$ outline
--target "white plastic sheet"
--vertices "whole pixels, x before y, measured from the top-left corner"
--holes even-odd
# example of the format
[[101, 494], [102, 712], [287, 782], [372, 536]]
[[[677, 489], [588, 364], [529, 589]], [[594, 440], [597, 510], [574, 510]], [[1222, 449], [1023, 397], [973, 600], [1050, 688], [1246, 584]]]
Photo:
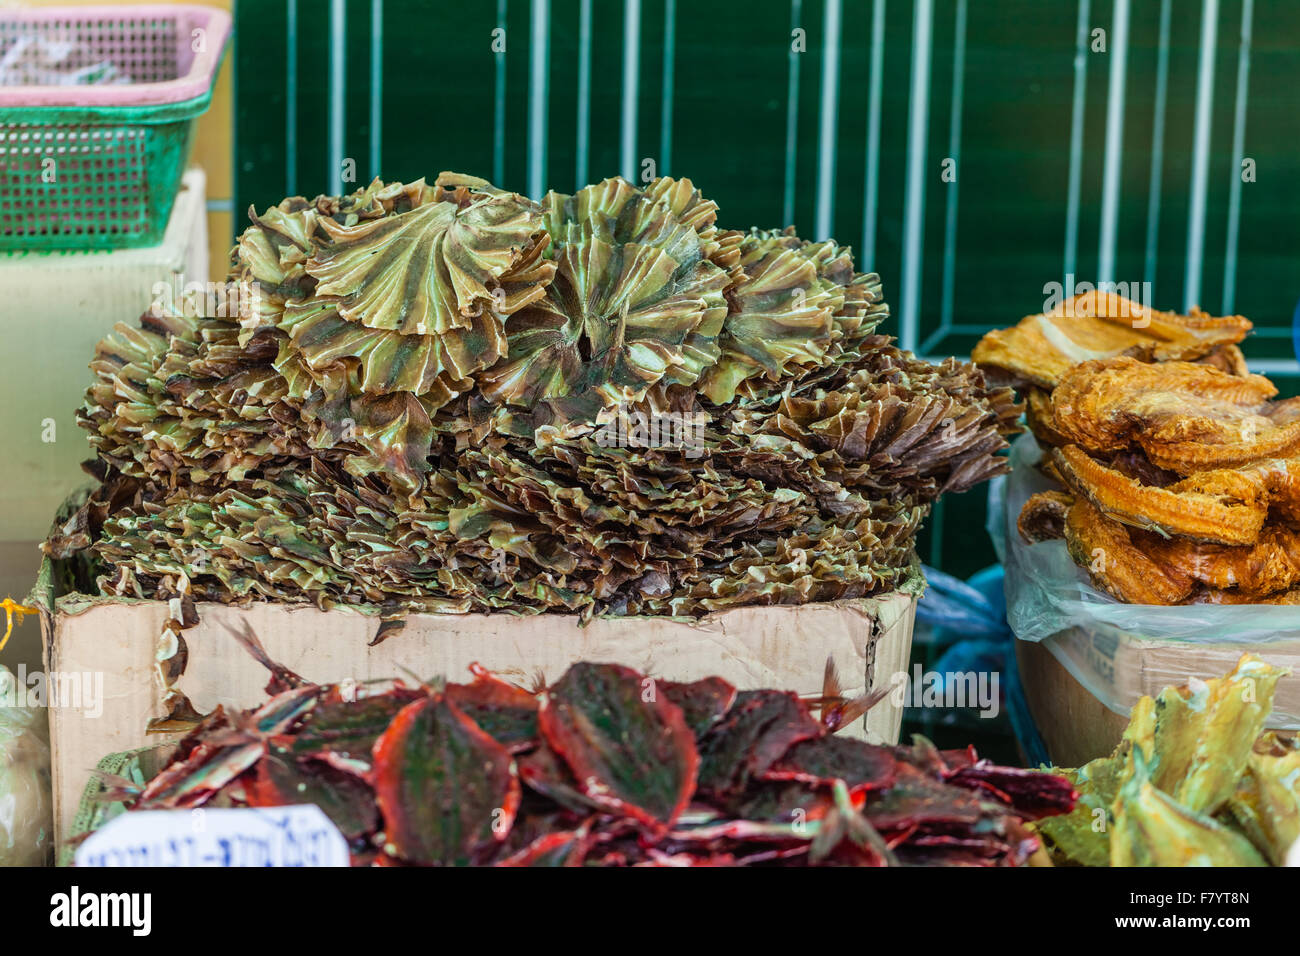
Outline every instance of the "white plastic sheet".
[[44, 710], [13, 704], [21, 695], [15, 693], [16, 680], [9, 670], [0, 665], [0, 866], [38, 866], [49, 862], [52, 837], [52, 819], [50, 785], [50, 758], [48, 748], [38, 731], [38, 722], [44, 720]]

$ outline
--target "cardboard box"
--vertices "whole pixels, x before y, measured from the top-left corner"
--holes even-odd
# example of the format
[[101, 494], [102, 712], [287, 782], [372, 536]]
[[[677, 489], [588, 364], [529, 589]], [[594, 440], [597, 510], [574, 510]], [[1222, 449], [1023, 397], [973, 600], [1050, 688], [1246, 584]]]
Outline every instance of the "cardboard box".
[[[314, 682], [406, 676], [466, 678], [471, 661], [511, 679], [529, 683], [539, 671], [552, 681], [577, 660], [617, 662], [665, 679], [684, 681], [717, 674], [743, 689], [771, 687], [806, 693], [820, 692], [827, 657], [834, 658], [846, 692], [856, 694], [885, 683], [908, 665], [917, 587], [873, 598], [804, 606], [736, 608], [697, 620], [662, 618], [597, 618], [583, 627], [570, 615], [409, 615], [403, 629], [371, 647], [380, 621], [375, 614], [349, 609], [322, 611], [310, 606], [258, 604], [242, 608], [210, 603], [198, 604], [199, 624], [183, 632], [189, 659], [177, 686], [205, 714], [217, 705], [240, 710], [262, 702], [269, 674], [231, 636], [227, 628], [248, 622], [272, 658]], [[32, 600], [41, 607], [46, 672], [69, 687], [81, 675], [82, 707], [70, 699], [50, 709], [56, 838], [65, 839], [92, 770], [102, 757], [175, 738], [145, 734], [147, 721], [164, 713], [153, 661], [168, 612], [166, 602], [55, 595], [58, 569], [47, 561]], [[888, 697], [845, 733], [888, 742], [897, 741], [902, 713]], [[96, 716], [91, 697], [103, 706]]]

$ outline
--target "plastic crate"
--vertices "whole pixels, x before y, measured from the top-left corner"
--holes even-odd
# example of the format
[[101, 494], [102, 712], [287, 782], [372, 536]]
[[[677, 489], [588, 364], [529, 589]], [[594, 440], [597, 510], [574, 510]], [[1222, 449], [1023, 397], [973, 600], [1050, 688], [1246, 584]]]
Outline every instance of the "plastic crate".
[[230, 16], [218, 9], [194, 5], [129, 5], [0, 10], [0, 59], [33, 40], [71, 44], [81, 63], [106, 65], [130, 81], [110, 84], [44, 85], [35, 69], [13, 70], [0, 78], [0, 251], [88, 250], [156, 245], [162, 238], [190, 150], [195, 119], [207, 109], [230, 33]]

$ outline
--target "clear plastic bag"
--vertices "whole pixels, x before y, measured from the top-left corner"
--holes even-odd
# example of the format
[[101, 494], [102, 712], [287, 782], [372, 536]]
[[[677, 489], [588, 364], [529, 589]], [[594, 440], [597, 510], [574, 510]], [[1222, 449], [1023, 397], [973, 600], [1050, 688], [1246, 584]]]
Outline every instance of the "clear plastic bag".
[[1168, 607], [1122, 604], [1092, 586], [1086, 571], [1075, 565], [1061, 540], [1028, 545], [1017, 532], [1016, 520], [1025, 501], [1034, 493], [1053, 486], [1036, 468], [1041, 453], [1034, 438], [1026, 433], [1014, 442], [1011, 452], [1012, 474], [990, 488], [988, 529], [1006, 569], [1007, 621], [1018, 639], [1041, 642], [1076, 679], [1112, 711], [1125, 715], [1142, 695], [1156, 695], [1164, 686], [1185, 684], [1191, 677], [1206, 679], [1227, 673], [1242, 653], [1253, 651], [1276, 665], [1292, 667], [1296, 673], [1279, 683], [1269, 727], [1300, 730], [1300, 607], [1271, 605], [1189, 605]]
[[22, 689], [8, 669], [0, 665], [0, 866], [40, 866], [49, 862], [52, 842], [52, 826], [49, 749], [40, 732], [40, 723], [45, 717], [41, 708], [27, 707], [22, 699]]

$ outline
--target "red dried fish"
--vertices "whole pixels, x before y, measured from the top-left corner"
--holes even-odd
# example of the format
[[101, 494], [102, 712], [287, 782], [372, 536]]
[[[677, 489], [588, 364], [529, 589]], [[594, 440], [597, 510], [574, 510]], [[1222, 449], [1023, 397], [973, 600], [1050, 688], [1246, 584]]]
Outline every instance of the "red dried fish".
[[702, 735], [722, 718], [730, 709], [736, 698], [737, 689], [726, 681], [717, 677], [709, 677], [691, 683], [660, 682], [659, 687], [668, 698], [682, 708], [687, 723], [697, 738]]
[[760, 776], [796, 743], [823, 734], [823, 728], [809, 713], [806, 705], [796, 694], [769, 690], [739, 692], [730, 711], [700, 741], [701, 763], [699, 785], [701, 793], [717, 795], [743, 790], [753, 778]]
[[318, 806], [349, 841], [356, 841], [374, 832], [380, 819], [373, 791], [365, 782], [355, 776], [311, 758], [301, 760], [268, 754], [257, 763], [244, 782], [244, 798], [248, 806], [279, 806], [309, 803]]
[[[234, 718], [216, 711], [182, 742], [173, 761], [142, 790], [121, 786], [114, 792], [132, 808], [197, 806], [215, 800], [225, 805], [264, 806], [308, 801], [321, 807], [349, 841], [354, 865], [655, 866], [1020, 865], [1037, 849], [1037, 840], [1018, 821], [1070, 811], [1077, 797], [1068, 780], [1055, 775], [992, 765], [970, 750], [940, 751], [922, 737], [905, 747], [883, 747], [832, 735], [796, 694], [770, 690], [740, 692], [718, 677], [687, 683], [658, 682], [624, 666], [576, 664], [553, 686], [530, 693], [475, 666], [471, 683], [440, 686], [367, 685], [359, 689], [299, 685]], [[830, 683], [819, 700], [824, 711], [845, 701]]]
[[679, 706], [654, 691], [653, 685], [632, 669], [615, 665], [576, 664], [544, 695], [539, 724], [549, 746], [568, 763], [582, 793], [599, 804], [633, 818], [656, 830], [666, 830], [686, 807], [694, 791], [699, 758], [694, 737]]
[[403, 707], [374, 747], [374, 785], [387, 836], [386, 850], [404, 861], [428, 864], [463, 865], [482, 861], [488, 850], [509, 832], [520, 797], [519, 782], [509, 753], [444, 697], [431, 697]]
[[476, 663], [470, 666], [476, 680], [469, 684], [448, 684], [445, 693], [449, 699], [484, 730], [513, 753], [530, 750], [537, 744], [539, 736], [538, 723], [539, 704], [535, 695], [515, 685], [502, 681]]
[[1069, 812], [1079, 796], [1066, 778], [1024, 769], [995, 766], [990, 761], [982, 760], [954, 771], [946, 776], [946, 781], [954, 785], [979, 789], [996, 796], [1004, 803], [1014, 808], [1023, 818], [1032, 820]]
[[857, 741], [848, 738], [829, 736], [802, 741], [789, 749], [784, 756], [763, 774], [764, 779], [779, 780], [795, 780], [817, 784], [830, 785], [837, 781], [843, 781], [853, 793], [882, 789], [894, 784], [897, 761], [883, 748], [865, 748]]

